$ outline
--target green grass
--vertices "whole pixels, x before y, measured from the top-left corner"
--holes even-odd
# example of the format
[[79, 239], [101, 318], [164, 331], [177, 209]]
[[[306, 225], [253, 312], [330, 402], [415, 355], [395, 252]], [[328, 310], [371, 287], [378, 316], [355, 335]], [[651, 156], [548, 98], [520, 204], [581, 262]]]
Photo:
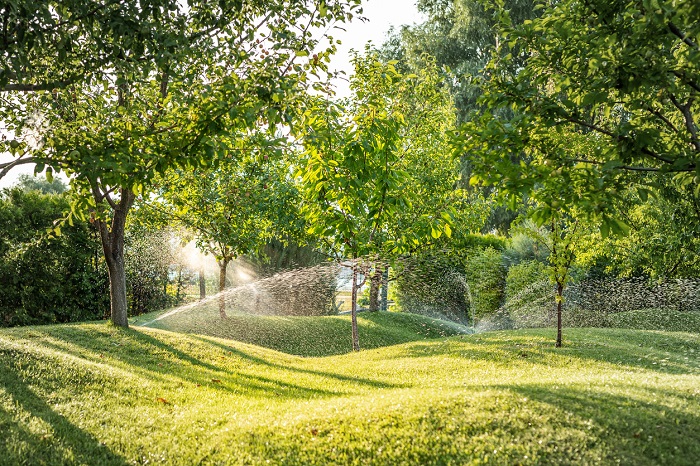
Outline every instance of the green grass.
[[[192, 310], [171, 315], [161, 320], [153, 321], [157, 317], [166, 314], [161, 312], [140, 317], [134, 321], [136, 325], [141, 325], [184, 333], [191, 333], [222, 338], [258, 345], [295, 355], [306, 356], [326, 356], [343, 354], [352, 351], [350, 316], [298, 317], [262, 316], [234, 314], [225, 319], [221, 319], [216, 308], [206, 308], [196, 307]], [[363, 312], [358, 320], [359, 331], [361, 336], [360, 342], [362, 349], [370, 349], [394, 345], [419, 340], [458, 335], [471, 332], [468, 328], [455, 323], [407, 313]]]
[[[0, 464], [114, 464], [321, 464], [566, 464], [697, 465], [700, 461], [700, 340], [698, 334], [614, 329], [566, 329], [564, 348], [554, 349], [552, 330], [524, 330], [424, 339], [366, 351], [322, 357], [302, 357], [240, 342], [146, 328], [117, 329], [100, 323], [0, 330]], [[378, 326], [388, 331], [403, 324], [389, 315], [385, 321], [361, 320], [365, 330]]]

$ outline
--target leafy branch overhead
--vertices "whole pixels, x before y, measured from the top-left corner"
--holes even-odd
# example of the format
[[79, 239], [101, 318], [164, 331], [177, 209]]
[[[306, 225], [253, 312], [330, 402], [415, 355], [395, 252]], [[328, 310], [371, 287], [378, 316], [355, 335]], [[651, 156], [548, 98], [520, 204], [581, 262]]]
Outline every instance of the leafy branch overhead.
[[[614, 212], [613, 206], [623, 200], [623, 192], [633, 186], [644, 200], [661, 186], [672, 184], [700, 195], [700, 140], [698, 136], [700, 65], [700, 6], [695, 2], [659, 2], [650, 0], [627, 2], [569, 0], [546, 7], [540, 18], [511, 27], [507, 12], [502, 12], [504, 52], [491, 62], [482, 102], [487, 109], [464, 127], [457, 145], [473, 157], [476, 174], [472, 182], [497, 184], [502, 196], [516, 202], [525, 193], [544, 204], [536, 215], [543, 222], [554, 211], [577, 206], [589, 215], [601, 219], [601, 233], [626, 231], [627, 227]], [[508, 72], [508, 62], [522, 61], [526, 64], [515, 72]]]

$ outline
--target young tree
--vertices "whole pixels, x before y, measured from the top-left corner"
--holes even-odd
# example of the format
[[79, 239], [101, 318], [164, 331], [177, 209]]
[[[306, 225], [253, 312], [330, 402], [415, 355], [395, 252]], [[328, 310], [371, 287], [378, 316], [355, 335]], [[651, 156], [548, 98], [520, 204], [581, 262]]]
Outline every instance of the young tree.
[[[20, 160], [37, 162], [37, 172], [63, 170], [73, 177], [74, 188], [82, 195], [72, 210], [77, 215], [88, 209], [100, 232], [110, 279], [111, 319], [115, 325], [128, 327], [124, 259], [124, 230], [127, 216], [137, 194], [147, 193], [155, 176], [175, 167], [188, 170], [214, 163], [235, 145], [235, 130], [275, 124], [289, 117], [284, 103], [307, 87], [309, 73], [326, 69], [325, 61], [335, 45], [331, 38], [329, 48], [309, 58], [319, 39], [312, 36], [312, 29], [351, 18], [360, 0], [337, 1], [303, 0], [256, 3], [190, 1], [186, 6], [176, 1], [152, 0], [121, 10], [121, 2], [94, 6], [95, 10], [105, 14], [104, 21], [70, 2], [66, 8], [58, 4], [41, 9], [44, 28], [57, 34], [50, 36], [64, 45], [65, 57], [60, 53], [44, 74], [38, 69], [46, 57], [37, 57], [33, 42], [13, 50], [20, 56], [12, 64], [19, 70], [34, 66], [32, 73], [9, 72], [10, 79], [44, 79], [41, 87], [6, 85], [0, 109], [5, 124], [16, 136], [3, 144]], [[54, 76], [62, 76], [60, 69], [92, 52], [105, 61], [90, 62], [88, 79], [68, 79], [56, 83]], [[121, 35], [112, 41], [121, 21], [142, 28], [143, 34]], [[104, 36], [94, 34], [92, 28], [107, 28]], [[77, 46], [82, 54], [72, 54]], [[18, 13], [32, 16], [20, 8]], [[76, 23], [75, 30], [65, 25]], [[113, 31], [106, 25], [116, 23]], [[18, 89], [38, 92], [20, 93]]]
[[[219, 266], [219, 291], [223, 292], [226, 287], [227, 268], [231, 261], [244, 254], [253, 254], [261, 250], [270, 240], [294, 233], [297, 192], [290, 179], [289, 166], [283, 158], [264, 147], [268, 142], [264, 134], [259, 133], [247, 138], [242, 135], [238, 141], [248, 140], [247, 150], [233, 154], [214, 169], [201, 169], [191, 172], [179, 170], [170, 171], [161, 184], [162, 198], [148, 205], [158, 213], [194, 233], [199, 249], [214, 256]], [[219, 300], [219, 314], [225, 319], [225, 296], [221, 294]]]
[[564, 301], [563, 293], [570, 278], [570, 272], [576, 258], [576, 252], [579, 247], [585, 232], [585, 226], [582, 220], [570, 215], [553, 214], [547, 223], [538, 228], [526, 228], [521, 230], [549, 251], [547, 271], [551, 281], [556, 287], [555, 295], [557, 327], [556, 347], [562, 347], [562, 309]]
[[[454, 165], [449, 153], [429, 151], [425, 144], [438, 139], [450, 125], [452, 116], [445, 109], [445, 102], [438, 103], [440, 91], [435, 82], [420, 76], [408, 77], [401, 75], [392, 63], [381, 63], [374, 54], [368, 53], [365, 57], [355, 56], [356, 72], [351, 81], [352, 99], [343, 106], [319, 99], [305, 112], [304, 157], [298, 173], [306, 201], [303, 211], [310, 224], [312, 233], [324, 239], [328, 247], [339, 260], [348, 259], [352, 272], [352, 301], [351, 314], [354, 350], [360, 350], [356, 316], [357, 306], [358, 274], [369, 274], [369, 262], [389, 258], [418, 245], [427, 238], [451, 234], [449, 210], [442, 200], [427, 207], [419, 197], [429, 189], [427, 183], [421, 184], [419, 173], [432, 174]], [[450, 175], [446, 175], [446, 189], [436, 189], [442, 194], [451, 189]], [[417, 110], [408, 123], [404, 117], [411, 108]], [[409, 92], [415, 92], [418, 97], [411, 103]], [[432, 91], [432, 98], [420, 103]], [[420, 125], [434, 125], [431, 131]]]

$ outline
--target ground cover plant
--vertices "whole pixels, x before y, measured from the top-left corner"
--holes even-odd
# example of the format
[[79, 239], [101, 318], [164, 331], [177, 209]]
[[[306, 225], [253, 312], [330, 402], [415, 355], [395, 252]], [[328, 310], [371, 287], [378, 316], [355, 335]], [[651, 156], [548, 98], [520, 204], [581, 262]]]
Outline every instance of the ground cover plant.
[[[696, 464], [700, 458], [700, 335], [690, 333], [612, 329], [567, 329], [563, 348], [554, 349], [551, 329], [503, 331], [425, 339], [353, 353], [324, 357], [303, 357], [231, 340], [138, 327], [125, 330], [94, 323], [5, 329], [0, 336], [0, 464], [596, 464]], [[360, 316], [360, 333], [370, 327], [399, 327], [407, 321], [373, 320]], [[370, 334], [361, 334], [366, 343], [372, 340]]]

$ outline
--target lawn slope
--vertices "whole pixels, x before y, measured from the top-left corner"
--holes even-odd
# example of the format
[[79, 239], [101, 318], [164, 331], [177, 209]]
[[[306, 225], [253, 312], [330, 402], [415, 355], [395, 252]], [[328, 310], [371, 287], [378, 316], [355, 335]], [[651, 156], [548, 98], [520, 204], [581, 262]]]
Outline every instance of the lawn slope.
[[145, 328], [117, 329], [99, 323], [0, 330], [0, 464], [88, 464], [93, 465], [174, 464], [572, 464], [697, 465], [700, 461], [700, 338], [697, 334], [613, 329], [567, 329], [564, 348], [554, 349], [551, 330], [518, 330], [415, 341], [361, 352], [322, 357], [302, 357], [236, 341]]
[[[233, 314], [225, 319], [220, 318], [217, 310], [196, 308], [191, 311], [171, 313], [164, 313], [138, 318], [134, 324], [184, 333], [191, 333], [229, 339], [266, 347], [287, 353], [303, 356], [325, 356], [343, 354], [352, 351], [350, 316], [294, 317], [272, 316], [259, 316], [247, 314]], [[358, 322], [361, 349], [371, 349], [426, 339], [458, 335], [471, 332], [467, 327], [451, 322], [408, 313], [378, 312], [364, 312], [359, 314]], [[158, 315], [162, 319], [154, 320]]]

